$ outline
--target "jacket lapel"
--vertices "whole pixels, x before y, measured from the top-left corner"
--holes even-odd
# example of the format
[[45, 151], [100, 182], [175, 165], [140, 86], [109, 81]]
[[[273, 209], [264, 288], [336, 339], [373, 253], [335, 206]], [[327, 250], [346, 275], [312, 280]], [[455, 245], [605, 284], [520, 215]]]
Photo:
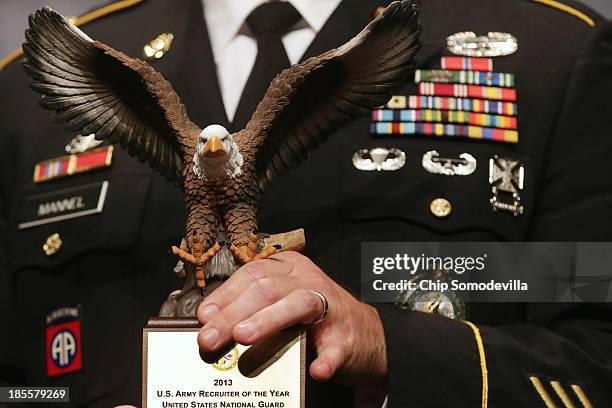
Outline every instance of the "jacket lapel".
[[434, 12], [432, 9], [432, 1], [424, 1], [420, 3], [421, 26], [422, 32], [422, 45], [420, 50], [416, 57], [416, 68], [426, 67], [430, 67], [435, 64], [438, 59], [443, 55], [446, 45], [446, 39], [436, 32], [436, 26], [434, 18]]
[[[388, 5], [391, 1], [354, 0], [350, 1], [344, 0], [332, 14], [308, 48], [301, 60], [315, 56], [332, 48], [342, 45], [360, 32], [372, 19], [372, 13], [377, 7]], [[416, 58], [416, 66], [419, 67], [431, 65], [437, 57], [441, 56], [444, 49], [444, 39], [434, 38], [433, 32], [429, 29], [431, 25], [427, 23], [429, 10], [427, 1], [423, 2], [417, 1], [420, 3], [423, 35], [423, 44]]]
[[[177, 78], [187, 91], [179, 93], [189, 110], [189, 114], [193, 121], [203, 127], [213, 122], [228, 127], [230, 126], [222, 100], [215, 64], [201, 1], [191, 0], [183, 7], [177, 8], [177, 21], [184, 22], [181, 35], [175, 39], [180, 42], [175, 48], [181, 62]], [[371, 11], [381, 5], [381, 1], [361, 0], [344, 1], [337, 7], [304, 54], [301, 60], [317, 55], [330, 49], [341, 45], [349, 40], [371, 21]], [[431, 65], [436, 58], [443, 53], [444, 39], [435, 39], [427, 29], [427, 2], [423, 2], [422, 9], [423, 45], [417, 56], [416, 67]], [[391, 2], [387, 0], [383, 0], [382, 6]]]
[[185, 95], [181, 94], [182, 100], [187, 107], [192, 120], [200, 126], [204, 127], [213, 123], [228, 127], [229, 123], [224, 107], [217, 75], [216, 68], [201, 1], [197, 0], [191, 0], [183, 6], [177, 8], [182, 15], [180, 21], [184, 22], [184, 31], [182, 39], [176, 39], [180, 42], [180, 48], [176, 51], [180, 52], [180, 65], [178, 79], [186, 90]]
[[322, 53], [332, 48], [338, 47], [348, 41], [354, 36], [360, 32], [371, 19], [369, 11], [374, 9], [377, 2], [366, 0], [344, 0], [340, 4], [328, 19], [302, 57], [301, 61]]

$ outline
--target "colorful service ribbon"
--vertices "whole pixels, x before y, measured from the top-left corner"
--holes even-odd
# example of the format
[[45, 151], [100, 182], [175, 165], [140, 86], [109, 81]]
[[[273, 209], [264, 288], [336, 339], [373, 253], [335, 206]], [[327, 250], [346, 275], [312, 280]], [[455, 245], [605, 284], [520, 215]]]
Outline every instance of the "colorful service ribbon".
[[425, 109], [421, 110], [403, 109], [376, 109], [372, 111], [372, 120], [378, 122], [430, 122], [453, 123], [467, 124], [486, 127], [490, 127], [510, 129], [517, 129], [517, 121], [516, 117], [504, 116], [461, 111], [443, 110], [433, 110]]
[[500, 129], [467, 125], [463, 125], [436, 123], [394, 122], [371, 122], [371, 133], [375, 135], [410, 135], [417, 134], [433, 136], [441, 136], [458, 137], [482, 140], [489, 140], [508, 143], [518, 143], [518, 132], [514, 130]]
[[62, 177], [68, 176], [74, 174], [81, 173], [100, 168], [109, 167], [111, 164], [113, 152], [113, 145], [90, 150], [86, 152], [64, 156], [38, 163], [35, 166], [33, 179], [36, 183]]
[[419, 95], [395, 96], [385, 106], [372, 111], [371, 134], [376, 135], [417, 135], [454, 137], [510, 143], [518, 143], [517, 94], [515, 87], [515, 78], [514, 74], [493, 72], [493, 60], [489, 58], [479, 58], [448, 56], [441, 59], [441, 69], [415, 70], [415, 82], [418, 83]]
[[457, 70], [480, 71], [488, 72], [493, 71], [493, 60], [490, 58], [481, 58], [459, 57], [452, 57], [448, 56], [446, 57], [442, 57], [441, 62], [442, 69], [447, 70]]
[[433, 83], [421, 82], [419, 85], [419, 93], [423, 95], [476, 98], [479, 99], [487, 99], [507, 101], [515, 102], [517, 97], [515, 88], [504, 88], [483, 86], [471, 85]]
[[517, 107], [515, 103], [507, 102], [476, 99], [454, 98], [416, 95], [411, 95], [406, 98], [406, 102], [403, 108], [416, 109], [433, 109], [452, 110], [469, 111], [481, 113], [496, 114], [511, 116], [517, 116]]
[[415, 70], [415, 82], [431, 82], [457, 84], [479, 85], [505, 87], [513, 87], [515, 84], [514, 75], [506, 73], [467, 71], [435, 70]]

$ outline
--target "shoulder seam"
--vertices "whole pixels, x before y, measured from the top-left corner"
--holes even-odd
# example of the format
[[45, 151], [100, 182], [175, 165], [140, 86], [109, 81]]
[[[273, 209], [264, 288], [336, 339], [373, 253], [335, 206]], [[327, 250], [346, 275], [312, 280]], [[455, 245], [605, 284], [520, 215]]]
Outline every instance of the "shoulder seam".
[[571, 15], [581, 20], [585, 23], [591, 27], [595, 27], [595, 21], [590, 17], [586, 14], [573, 7], [567, 5], [555, 0], [531, 0], [537, 3], [539, 3], [566, 13]]
[[[76, 26], [81, 26], [100, 18], [121, 10], [124, 10], [144, 1], [145, 0], [121, 0], [100, 8], [75, 19], [70, 21]], [[8, 65], [23, 55], [23, 50], [19, 48], [0, 59], [0, 72]]]

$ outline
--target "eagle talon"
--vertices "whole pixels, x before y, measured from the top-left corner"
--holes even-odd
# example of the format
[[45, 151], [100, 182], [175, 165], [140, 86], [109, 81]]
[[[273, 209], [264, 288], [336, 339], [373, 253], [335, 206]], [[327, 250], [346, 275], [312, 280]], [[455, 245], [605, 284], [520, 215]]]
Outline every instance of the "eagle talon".
[[185, 263], [193, 264], [195, 265], [197, 264], [197, 260], [193, 255], [186, 251], [182, 249], [175, 246], [172, 246], [171, 250], [173, 254], [174, 255], [179, 257], [179, 259]]
[[193, 264], [196, 268], [195, 273], [198, 287], [203, 288], [205, 287], [205, 272], [203, 266], [205, 264], [217, 254], [222, 248], [222, 243], [215, 243], [205, 252], [198, 258], [192, 254], [182, 249], [175, 246], [172, 247], [172, 253], [185, 263]]
[[248, 254], [251, 258], [256, 255], [258, 241], [258, 237], [257, 233], [254, 233], [250, 235], [248, 245], [247, 243], [248, 252], [247, 250]]
[[252, 251], [249, 244], [238, 247], [232, 244], [229, 248], [232, 253], [238, 261], [244, 264], [257, 260], [265, 259], [279, 251], [282, 247], [279, 245], [275, 245], [265, 248], [259, 252], [256, 253], [254, 249]]
[[265, 248], [254, 256], [253, 260], [256, 260], [265, 259], [272, 255], [276, 253], [280, 250], [280, 244], [278, 247], [278, 249], [276, 245], [269, 247]]
[[240, 263], [245, 264], [251, 261], [251, 259], [248, 255], [247, 253], [248, 249], [247, 246], [244, 246], [238, 247], [232, 244], [229, 244], [228, 247], [234, 256]]

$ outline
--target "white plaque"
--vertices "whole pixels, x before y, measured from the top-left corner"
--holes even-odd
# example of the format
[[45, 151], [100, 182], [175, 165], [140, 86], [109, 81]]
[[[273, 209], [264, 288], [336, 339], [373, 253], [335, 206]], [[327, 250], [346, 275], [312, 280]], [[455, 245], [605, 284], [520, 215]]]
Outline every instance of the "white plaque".
[[197, 341], [198, 327], [146, 327], [143, 333], [143, 408], [160, 408], [164, 407], [183, 408], [304, 408], [304, 402], [304, 354], [305, 336], [303, 332], [293, 339], [269, 366], [252, 378], [243, 376], [237, 367], [239, 359], [249, 347], [238, 345], [213, 365], [205, 363], [200, 356]]

